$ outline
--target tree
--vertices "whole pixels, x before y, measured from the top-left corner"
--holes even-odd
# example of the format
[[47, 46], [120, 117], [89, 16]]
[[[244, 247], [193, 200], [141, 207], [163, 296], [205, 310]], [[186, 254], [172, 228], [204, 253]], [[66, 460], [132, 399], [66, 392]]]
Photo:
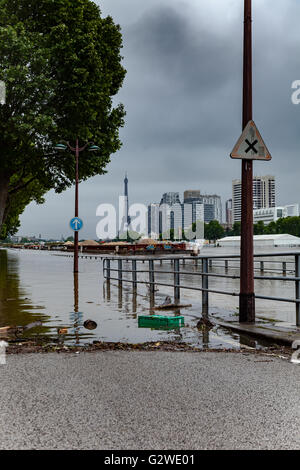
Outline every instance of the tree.
[[210, 222], [208, 223], [210, 224], [205, 224], [205, 229], [204, 231], [205, 235], [205, 239], [209, 240], [209, 241], [213, 240], [214, 242], [218, 239], [222, 238], [223, 237], [225, 232], [223, 227], [222, 227], [218, 221], [214, 220]]
[[265, 232], [265, 226], [263, 221], [258, 221], [257, 223], [253, 225], [254, 233], [254, 235], [263, 235]]
[[233, 236], [240, 236], [241, 234], [241, 224], [240, 222], [236, 222], [233, 224], [232, 235]]
[[295, 236], [300, 237], [300, 217], [288, 217], [286, 218], [282, 218], [278, 219], [276, 223], [277, 229], [277, 233], [282, 234], [290, 234]]
[[265, 227], [265, 233], [268, 234], [276, 234], [277, 232], [277, 227], [276, 222], [273, 221], [271, 222], [266, 226]]
[[0, 129], [1, 133], [0, 156], [0, 231], [2, 235], [13, 232], [18, 224], [18, 217], [30, 201], [43, 202], [43, 196], [51, 187], [60, 192], [71, 186], [75, 180], [74, 155], [66, 153], [62, 155], [53, 150], [53, 145], [63, 139], [72, 142], [78, 137], [81, 143], [94, 140], [100, 148], [99, 154], [83, 153], [80, 162], [80, 181], [104, 173], [111, 155], [120, 148], [119, 129], [123, 126], [125, 113], [122, 104], [113, 106], [113, 98], [121, 87], [126, 73], [121, 63], [122, 38], [119, 26], [115, 25], [111, 17], [101, 18], [100, 8], [90, 0], [4, 0], [0, 0], [0, 80], [5, 82], [7, 90], [6, 104], [0, 107]]

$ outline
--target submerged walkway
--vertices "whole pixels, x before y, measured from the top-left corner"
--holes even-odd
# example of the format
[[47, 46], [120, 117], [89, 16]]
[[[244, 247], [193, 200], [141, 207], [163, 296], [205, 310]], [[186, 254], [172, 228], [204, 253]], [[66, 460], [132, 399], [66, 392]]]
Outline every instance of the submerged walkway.
[[0, 449], [6, 449], [171, 449], [300, 449], [300, 367], [280, 358], [248, 353], [110, 352], [91, 353], [14, 355], [8, 356], [7, 366], [0, 366], [1, 393], [0, 408]]

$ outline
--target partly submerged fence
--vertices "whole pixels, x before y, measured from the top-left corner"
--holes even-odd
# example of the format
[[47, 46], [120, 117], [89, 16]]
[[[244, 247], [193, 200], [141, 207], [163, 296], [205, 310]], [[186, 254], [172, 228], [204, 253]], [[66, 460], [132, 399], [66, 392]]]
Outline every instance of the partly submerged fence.
[[[166, 286], [174, 289], [174, 301], [179, 302], [181, 289], [193, 290], [202, 292], [202, 308], [204, 316], [208, 314], [209, 302], [209, 293], [213, 293], [231, 296], [239, 296], [239, 292], [227, 291], [209, 288], [209, 278], [241, 279], [239, 275], [228, 273], [231, 267], [239, 268], [239, 255], [214, 255], [193, 257], [181, 256], [164, 257], [144, 256], [125, 257], [119, 256], [103, 257], [103, 273], [106, 281], [115, 280], [122, 286], [123, 282], [132, 284], [133, 289], [136, 290], [138, 284], [149, 284], [150, 295], [154, 295], [156, 286]], [[254, 280], [282, 281], [295, 284], [295, 293], [294, 298], [277, 297], [255, 294], [255, 298], [259, 299], [283, 302], [294, 303], [296, 310], [296, 325], [300, 327], [300, 252], [291, 252], [287, 253], [267, 253], [255, 254], [255, 272], [259, 271], [259, 275], [255, 275]], [[183, 276], [198, 276], [201, 282], [197, 286], [185, 285], [180, 282]], [[201, 271], [187, 271], [184, 266], [191, 262], [201, 267]], [[162, 282], [156, 278], [158, 274], [170, 275], [172, 280], [168, 282]], [[211, 267], [224, 267], [224, 273], [217, 273], [211, 272]], [[139, 280], [139, 274], [147, 274], [148, 280]], [[163, 263], [171, 263], [171, 269], [163, 269]], [[130, 278], [124, 278], [123, 273], [131, 274]], [[157, 262], [160, 266], [159, 270], [155, 269]], [[126, 268], [124, 268], [124, 262], [128, 262]], [[128, 264], [132, 266], [129, 269]]]

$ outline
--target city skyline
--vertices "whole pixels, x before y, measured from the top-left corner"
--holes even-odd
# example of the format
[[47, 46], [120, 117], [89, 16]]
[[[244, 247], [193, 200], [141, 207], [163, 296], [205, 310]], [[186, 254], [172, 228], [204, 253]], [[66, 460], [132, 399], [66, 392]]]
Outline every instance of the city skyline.
[[[171, 206], [180, 205], [184, 215], [184, 205], [189, 212], [188, 206], [196, 203], [191, 212], [187, 217], [187, 221], [186, 229], [191, 223], [204, 218], [204, 222], [207, 223], [212, 220], [216, 220], [223, 225], [232, 226], [234, 222], [240, 221], [234, 218], [234, 187], [239, 185], [239, 192], [241, 181], [235, 178], [232, 182], [232, 195], [228, 199], [224, 200], [218, 195], [216, 190], [213, 194], [203, 194], [201, 190], [197, 189], [185, 189], [182, 193], [182, 198], [179, 191], [170, 192], [165, 192], [160, 196], [142, 204], [149, 209], [152, 205], [154, 212], [160, 212], [160, 205]], [[300, 203], [291, 200], [288, 204], [281, 204], [276, 202], [277, 186], [275, 187], [276, 178], [272, 175], [254, 175], [253, 179], [254, 195], [254, 215], [257, 208], [261, 209], [272, 208], [277, 211], [283, 209], [283, 213], [282, 217], [293, 216], [299, 216], [299, 211]], [[129, 228], [131, 228], [129, 224], [131, 218], [129, 214], [130, 210], [130, 206], [135, 204], [135, 201], [129, 202], [129, 183], [128, 172], [126, 170], [123, 181], [123, 193], [117, 196], [121, 198], [121, 209], [124, 219], [121, 223], [122, 227], [127, 218]], [[15, 237], [19, 238], [55, 240], [66, 239], [73, 235], [73, 231], [68, 234], [55, 237], [44, 234], [37, 237], [35, 233], [25, 234], [20, 230]], [[268, 190], [264, 190], [262, 194], [258, 195], [261, 185], [267, 182], [272, 186]], [[158, 226], [156, 222], [148, 211], [147, 220], [147, 224]], [[175, 215], [176, 220], [175, 225], [179, 228], [181, 217]], [[279, 217], [269, 213], [270, 221]], [[262, 201], [268, 198], [269, 204], [265, 205]], [[214, 216], [212, 216], [212, 205], [215, 205]], [[118, 227], [118, 233], [124, 233], [122, 228]], [[258, 221], [261, 219], [256, 213], [255, 217]], [[185, 214], [183, 217], [182, 229], [184, 225]], [[117, 205], [116, 210], [117, 214], [120, 209]], [[97, 239], [97, 236], [92, 236], [91, 239]], [[150, 237], [149, 226], [148, 226], [148, 234]], [[231, 223], [227, 218], [231, 217]], [[87, 237], [81, 237], [81, 239], [87, 239]], [[197, 214], [202, 214], [202, 216], [197, 216]], [[210, 201], [213, 197], [214, 202]], [[219, 217], [221, 213], [221, 221]], [[261, 220], [265, 220], [263, 216]]]
[[[121, 133], [123, 147], [113, 158], [106, 174], [80, 184], [80, 214], [85, 223], [82, 234], [83, 238], [94, 238], [97, 223], [96, 208], [102, 202], [117, 204], [117, 195], [122, 194], [122, 181], [126, 168], [135, 184], [130, 195], [131, 201], [146, 203], [152, 199], [152, 194], [162, 194], [165, 189], [182, 192], [187, 188], [199, 187], [206, 193], [217, 191], [224, 203], [231, 195], [230, 188], [232, 179], [240, 178], [240, 165], [230, 159], [229, 154], [241, 131], [241, 80], [242, 60], [240, 36], [242, 32], [241, 17], [243, 4], [238, 0], [231, 0], [229, 9], [221, 0], [215, 0], [206, 4], [191, 0], [184, 10], [179, 0], [152, 0], [151, 4], [130, 0], [125, 4], [119, 0], [101, 0], [100, 5], [104, 16], [111, 14], [121, 26], [124, 37], [124, 64], [128, 71], [124, 86], [116, 101], [124, 103], [127, 111], [126, 124]], [[300, 37], [297, 21], [300, 5], [293, 0], [268, 0], [254, 4], [255, 29], [254, 118], [273, 156], [272, 162], [254, 164], [255, 174], [276, 174], [278, 188], [278, 202], [283, 205], [298, 201], [297, 184], [300, 163], [298, 157], [298, 123], [300, 108], [291, 103], [291, 83], [298, 78], [300, 60], [295, 48]], [[67, 226], [73, 214], [74, 187], [60, 195], [48, 193], [45, 206], [30, 205], [21, 218], [20, 233], [45, 233], [52, 237], [72, 235]], [[279, 31], [289, 30], [291, 35], [279, 34], [274, 38], [273, 27]], [[272, 59], [276, 49], [276, 62]], [[270, 25], [266, 20], [271, 16]]]

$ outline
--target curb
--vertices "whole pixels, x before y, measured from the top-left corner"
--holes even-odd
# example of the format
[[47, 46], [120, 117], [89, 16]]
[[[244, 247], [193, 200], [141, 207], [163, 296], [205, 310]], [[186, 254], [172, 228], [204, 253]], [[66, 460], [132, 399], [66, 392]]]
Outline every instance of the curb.
[[261, 338], [270, 341], [274, 343], [291, 347], [295, 340], [300, 340], [300, 330], [298, 333], [294, 332], [277, 331], [268, 329], [267, 328], [255, 326], [251, 324], [244, 324], [242, 325], [219, 321], [215, 319], [213, 319], [216, 325], [229, 329], [236, 332], [244, 333], [257, 338]]

